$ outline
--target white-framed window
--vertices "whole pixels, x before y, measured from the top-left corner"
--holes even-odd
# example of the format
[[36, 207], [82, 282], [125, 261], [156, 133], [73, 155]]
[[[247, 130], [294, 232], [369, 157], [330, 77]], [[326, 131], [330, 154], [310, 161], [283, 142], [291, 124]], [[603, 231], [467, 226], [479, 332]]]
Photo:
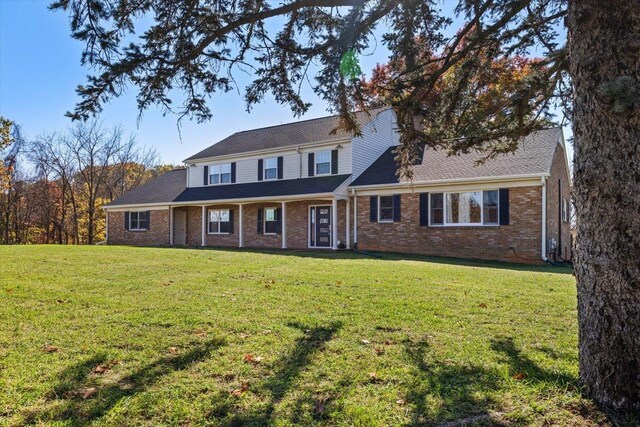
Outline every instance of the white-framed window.
[[429, 202], [430, 206], [429, 213], [430, 225], [437, 226], [464, 226], [499, 225], [499, 194], [498, 190], [489, 190], [486, 191], [450, 192], [440, 193], [431, 193]]
[[331, 173], [331, 150], [324, 150], [315, 153], [315, 175], [323, 175]]
[[146, 231], [148, 228], [148, 223], [149, 221], [147, 211], [130, 211], [129, 214], [129, 231]]
[[273, 157], [264, 159], [264, 171], [263, 180], [273, 180], [277, 179], [278, 173], [278, 157]]
[[231, 183], [231, 163], [226, 163], [224, 164], [217, 164], [209, 166], [209, 184], [220, 184]]
[[230, 213], [229, 209], [210, 209], [208, 212], [209, 217], [208, 222], [208, 234], [229, 234], [231, 225], [230, 220]]
[[394, 215], [393, 194], [388, 196], [379, 196], [378, 205], [378, 222], [394, 222]]
[[277, 208], [264, 208], [264, 234], [277, 234]]

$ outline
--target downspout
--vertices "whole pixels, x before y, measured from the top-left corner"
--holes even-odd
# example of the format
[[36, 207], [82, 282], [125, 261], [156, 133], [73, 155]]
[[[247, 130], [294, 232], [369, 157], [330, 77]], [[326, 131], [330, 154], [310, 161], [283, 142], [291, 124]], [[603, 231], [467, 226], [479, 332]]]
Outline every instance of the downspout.
[[541, 256], [543, 261], [547, 262], [548, 260], [546, 253], [547, 249], [546, 240], [547, 202], [546, 185], [546, 177], [541, 177], [542, 187], [542, 224], [541, 230], [542, 228], [541, 239]]
[[358, 244], [357, 223], [357, 203], [356, 192], [354, 188], [351, 189], [352, 192], [354, 209], [353, 207], [353, 249], [356, 250], [358, 249]]

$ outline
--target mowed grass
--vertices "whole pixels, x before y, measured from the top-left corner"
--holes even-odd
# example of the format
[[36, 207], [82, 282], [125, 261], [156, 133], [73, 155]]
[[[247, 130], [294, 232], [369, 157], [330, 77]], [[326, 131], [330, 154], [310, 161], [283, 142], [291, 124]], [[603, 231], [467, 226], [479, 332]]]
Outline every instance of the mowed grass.
[[156, 248], [25, 246], [0, 248], [0, 422], [4, 424], [99, 425], [433, 425], [445, 422], [512, 425], [598, 425], [609, 421], [580, 394], [577, 388], [577, 334], [575, 281], [568, 269], [475, 263], [386, 255], [379, 259], [353, 254], [168, 249]]

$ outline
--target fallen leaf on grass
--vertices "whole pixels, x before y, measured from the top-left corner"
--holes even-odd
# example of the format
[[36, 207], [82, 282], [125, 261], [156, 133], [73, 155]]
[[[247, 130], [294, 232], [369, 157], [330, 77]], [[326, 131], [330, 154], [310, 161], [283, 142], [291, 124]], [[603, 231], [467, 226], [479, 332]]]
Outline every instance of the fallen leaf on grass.
[[515, 380], [520, 381], [524, 379], [525, 378], [525, 374], [521, 372], [513, 375], [513, 377]]
[[246, 392], [249, 388], [249, 384], [248, 382], [244, 382], [241, 386], [241, 387], [237, 389], [232, 391], [231, 394], [235, 396], [239, 396]]
[[239, 338], [243, 339], [243, 340], [249, 337], [250, 335], [246, 333], [240, 333], [238, 334]]
[[396, 399], [396, 403], [399, 405], [404, 405], [406, 403], [404, 399], [398, 399], [397, 401]]
[[385, 352], [386, 351], [382, 348], [375, 348], [375, 353], [378, 355], [383, 355]]
[[113, 366], [117, 365], [119, 363], [116, 361], [112, 361], [107, 363], [97, 365], [94, 369], [93, 372], [97, 374], [101, 374], [105, 373], [110, 370]]
[[61, 304], [65, 304], [70, 303], [70, 300], [65, 300], [60, 299], [56, 300], [56, 303]]
[[55, 346], [51, 345], [45, 345], [42, 350], [47, 353], [51, 353], [59, 351], [59, 348]]
[[91, 387], [84, 390], [83, 394], [82, 392], [82, 397], [83, 399], [87, 399], [94, 395], [96, 392], [97, 394], [97, 390], [95, 387]]
[[263, 361], [263, 357], [261, 356], [254, 356], [250, 354], [245, 354], [244, 358], [246, 362], [256, 365]]
[[316, 401], [314, 411], [317, 414], [322, 414], [324, 411], [326, 407], [326, 399], [322, 398], [317, 400]]
[[361, 341], [363, 345], [364, 344], [366, 345], [370, 344], [370, 341], [366, 339], [362, 339]]
[[170, 346], [168, 350], [170, 354], [177, 354], [178, 352], [178, 348], [174, 346], [171, 347]]
[[205, 338], [207, 335], [205, 331], [199, 329], [194, 332], [195, 336], [199, 337], [200, 338]]
[[379, 379], [376, 372], [369, 372], [368, 375], [371, 382], [377, 382]]
[[483, 303], [480, 303], [478, 307], [481, 308], [487, 308], [487, 304]]

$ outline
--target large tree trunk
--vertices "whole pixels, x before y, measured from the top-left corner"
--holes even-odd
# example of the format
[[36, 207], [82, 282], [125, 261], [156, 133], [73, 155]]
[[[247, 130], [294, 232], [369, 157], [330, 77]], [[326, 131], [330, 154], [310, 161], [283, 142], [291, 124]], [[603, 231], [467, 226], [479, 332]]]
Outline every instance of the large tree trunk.
[[574, 197], [577, 217], [576, 268], [578, 295], [580, 380], [586, 393], [599, 403], [608, 407], [625, 409], [640, 408], [640, 97], [638, 75], [640, 60], [640, 0], [572, 0], [569, 4], [568, 26], [569, 30], [570, 72], [575, 90], [573, 120], [575, 143]]

